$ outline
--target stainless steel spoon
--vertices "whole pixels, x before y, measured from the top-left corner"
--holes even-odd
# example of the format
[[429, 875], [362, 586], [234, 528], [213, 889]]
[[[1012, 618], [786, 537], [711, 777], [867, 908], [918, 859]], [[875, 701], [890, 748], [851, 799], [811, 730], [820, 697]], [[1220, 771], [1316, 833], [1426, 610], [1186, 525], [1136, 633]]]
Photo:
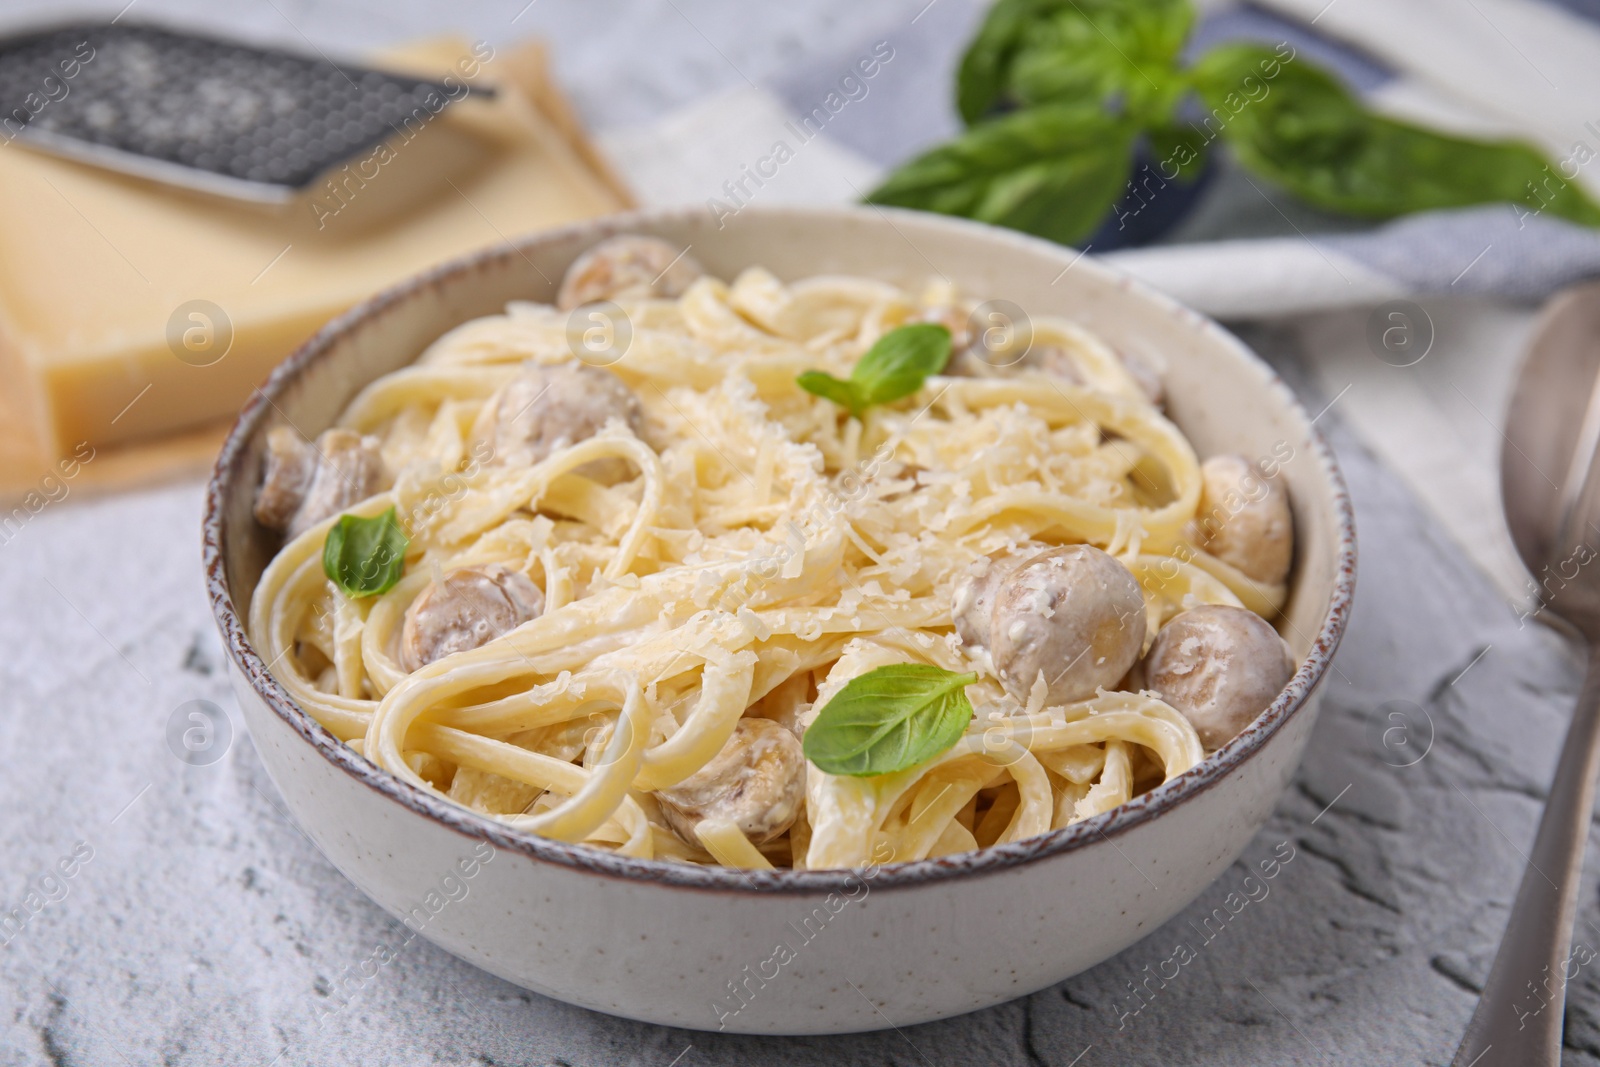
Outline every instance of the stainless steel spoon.
[[1577, 632], [1586, 647], [1588, 671], [1565, 738], [1549, 796], [1500, 947], [1452, 1067], [1558, 1067], [1566, 984], [1574, 971], [1571, 938], [1600, 756], [1600, 484], [1600, 284], [1587, 284], [1562, 293], [1548, 305], [1533, 331], [1508, 415], [1501, 466], [1502, 493], [1508, 526], [1522, 560], [1541, 588], [1544, 609]]

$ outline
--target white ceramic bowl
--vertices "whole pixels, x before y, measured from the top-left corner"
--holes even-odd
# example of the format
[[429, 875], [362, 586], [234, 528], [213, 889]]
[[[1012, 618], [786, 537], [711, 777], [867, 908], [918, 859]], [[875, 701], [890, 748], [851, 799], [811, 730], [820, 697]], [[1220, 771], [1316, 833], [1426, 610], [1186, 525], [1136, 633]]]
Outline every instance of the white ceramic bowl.
[[[522, 987], [606, 1013], [690, 1028], [784, 1034], [844, 1032], [915, 1023], [978, 1009], [1051, 985], [1128, 947], [1188, 904], [1235, 859], [1266, 819], [1298, 763], [1313, 724], [1318, 687], [1346, 624], [1354, 582], [1355, 546], [1351, 507], [1331, 454], [1285, 386], [1240, 341], [1209, 320], [1057, 245], [965, 221], [903, 211], [750, 207], [720, 225], [703, 211], [648, 213], [576, 225], [454, 262], [389, 291], [332, 322], [281, 366], [242, 413], [217, 462], [204, 517], [206, 575], [242, 710], [261, 757], [294, 817], [333, 864], [381, 906], [437, 945]], [[714, 274], [730, 279], [744, 266], [763, 265], [784, 279], [847, 271], [913, 286], [941, 273], [978, 298], [1007, 298], [1032, 312], [1069, 315], [1123, 349], [1155, 355], [1165, 364], [1169, 411], [1203, 455], [1283, 456], [1298, 533], [1291, 599], [1281, 628], [1300, 664], [1289, 686], [1254, 724], [1194, 770], [1108, 813], [1032, 839], [968, 854], [865, 871], [735, 871], [629, 859], [514, 831], [391, 778], [338, 742], [291, 701], [247, 639], [244, 623], [252, 590], [276, 542], [252, 520], [251, 505], [267, 430], [287, 421], [309, 436], [325, 429], [362, 385], [415, 359], [429, 342], [464, 320], [497, 312], [511, 299], [550, 300], [569, 261], [598, 240], [618, 232], [649, 233], [686, 246]]]

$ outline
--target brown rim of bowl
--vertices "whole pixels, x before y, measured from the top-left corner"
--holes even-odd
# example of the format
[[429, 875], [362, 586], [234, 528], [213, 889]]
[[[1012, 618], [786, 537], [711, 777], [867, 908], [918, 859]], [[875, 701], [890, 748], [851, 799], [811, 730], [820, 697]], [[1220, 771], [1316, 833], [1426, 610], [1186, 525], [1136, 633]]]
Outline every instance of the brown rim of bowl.
[[[221, 506], [252, 434], [290, 380], [324, 355], [342, 335], [382, 316], [414, 294], [524, 253], [523, 247], [590, 234], [596, 240], [660, 220], [704, 215], [698, 208], [628, 213], [569, 225], [452, 260], [387, 289], [330, 321], [274, 370], [243, 407], [220, 452], [207, 487], [203, 525], [203, 555], [209, 598], [229, 656], [267, 705], [327, 760], [355, 779], [406, 808], [467, 837], [541, 861], [596, 874], [676, 888], [758, 894], [812, 894], [845, 890], [868, 869], [875, 890], [924, 886], [945, 880], [1003, 871], [1118, 835], [1156, 818], [1201, 793], [1259, 751], [1304, 704], [1326, 672], [1348, 622], [1355, 584], [1356, 544], [1353, 511], [1346, 486], [1331, 451], [1291, 391], [1243, 342], [1208, 318], [1131, 279], [1118, 279], [1171, 314], [1186, 318], [1263, 367], [1288, 410], [1302, 421], [1335, 501], [1337, 573], [1327, 612], [1307, 656], [1279, 696], [1249, 727], [1193, 769], [1108, 812], [1029, 839], [952, 856], [856, 869], [750, 871], [625, 857], [591, 846], [562, 842], [513, 829], [400, 780], [353, 752], [291, 700], [251, 645], [227, 583]], [[908, 224], [928, 225], [930, 220], [1014, 245], [1077, 260], [1051, 242], [980, 223], [905, 210], [872, 208], [871, 215], [902, 215]], [[763, 215], [799, 214], [815, 218], [870, 212], [864, 208], [779, 208], [753, 209]]]

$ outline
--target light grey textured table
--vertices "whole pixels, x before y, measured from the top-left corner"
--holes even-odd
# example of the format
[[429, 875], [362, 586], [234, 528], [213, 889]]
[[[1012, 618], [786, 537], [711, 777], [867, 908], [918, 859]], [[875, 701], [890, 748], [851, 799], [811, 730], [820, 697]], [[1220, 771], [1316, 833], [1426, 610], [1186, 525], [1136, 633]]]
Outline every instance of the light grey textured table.
[[[482, 1065], [925, 1064], [1445, 1064], [1503, 925], [1577, 682], [1577, 661], [1553, 634], [1518, 617], [1340, 423], [1336, 407], [1323, 419], [1353, 490], [1362, 541], [1358, 603], [1304, 767], [1244, 859], [1253, 863], [1287, 841], [1296, 854], [1274, 883], [1207, 945], [1189, 925], [1219, 906], [1246, 872], [1236, 866], [1170, 925], [1089, 973], [1009, 1005], [941, 1023], [844, 1038], [751, 1039], [665, 1029], [600, 1016], [520, 991], [417, 940], [343, 1011], [320, 1025], [318, 1006], [345, 972], [398, 927], [337, 873], [289, 821], [246, 736], [211, 767], [184, 766], [164, 738], [174, 708], [198, 697], [232, 708], [198, 571], [198, 485], [51, 506], [0, 552], [0, 912], [18, 907], [74, 848], [93, 857], [45, 884], [51, 898], [0, 950], [0, 1062], [7, 1064], [477, 1064]], [[450, 6], [453, 24], [498, 41], [534, 29], [558, 38], [564, 75], [594, 124], [636, 123], [743, 77], [776, 78], [807, 52], [870, 36], [881, 20], [910, 20], [924, 1], [868, 12], [838, 0], [782, 11], [735, 4], [689, 5], [635, 3], [594, 8], [516, 1]], [[419, 4], [315, 7], [279, 0], [207, 20], [293, 42], [285, 16], [321, 46], [353, 48], [439, 29], [443, 18]], [[1570, 985], [1566, 1063], [1600, 1063], [1600, 981], [1591, 965]], [[1323, 405], [1289, 330], [1244, 331], [1316, 409]], [[1137, 1015], [1128, 990], [1183, 940], [1200, 954]], [[1600, 913], [1592, 886], [1583, 893], [1578, 937], [1600, 949]], [[945, 0], [924, 19], [968, 20], [971, 8]], [[147, 1], [148, 15], [185, 11]]]

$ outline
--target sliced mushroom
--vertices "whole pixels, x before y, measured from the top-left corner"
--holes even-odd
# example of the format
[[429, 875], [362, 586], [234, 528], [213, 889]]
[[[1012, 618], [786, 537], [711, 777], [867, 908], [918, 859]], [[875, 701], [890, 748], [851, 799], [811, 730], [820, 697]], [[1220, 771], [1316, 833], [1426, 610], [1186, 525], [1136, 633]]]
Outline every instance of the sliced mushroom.
[[1286, 579], [1293, 554], [1293, 522], [1287, 494], [1277, 479], [1263, 478], [1249, 461], [1240, 455], [1221, 455], [1206, 460], [1201, 467], [1203, 488], [1195, 524], [1197, 545], [1257, 581], [1278, 585]]
[[458, 568], [429, 585], [411, 604], [405, 614], [401, 637], [400, 659], [406, 671], [414, 671], [445, 656], [481, 646], [543, 613], [544, 595], [540, 589], [522, 573], [498, 564]]
[[633, 235], [619, 235], [596, 244], [578, 257], [567, 270], [558, 293], [557, 306], [563, 310], [570, 310], [585, 304], [621, 298], [676, 298], [705, 273], [697, 261], [678, 248], [660, 239]]
[[291, 540], [320, 522], [381, 491], [387, 480], [377, 438], [338, 428], [323, 432], [314, 445], [304, 442], [294, 430], [280, 426], [269, 433], [262, 483], [257, 494], [254, 509], [256, 519], [269, 528], [283, 530]]
[[958, 588], [953, 608], [958, 634], [982, 663], [985, 651], [990, 669], [1013, 698], [1025, 704], [1039, 676], [1045, 677], [1048, 704], [1058, 705], [1088, 698], [1100, 687], [1113, 688], [1138, 658], [1146, 628], [1144, 602], [1140, 587], [1129, 571], [1105, 552], [1085, 544], [1050, 549], [1019, 560], [1004, 558], [993, 561], [977, 582]]
[[714, 818], [733, 822], [756, 846], [771, 841], [785, 832], [795, 822], [804, 793], [805, 761], [800, 741], [779, 723], [764, 718], [742, 718], [722, 750], [694, 774], [675, 785], [655, 792], [663, 816], [676, 834], [688, 844], [700, 845], [694, 830], [703, 819]]
[[1234, 737], [1271, 704], [1293, 675], [1293, 660], [1285, 642], [1266, 620], [1245, 608], [1207, 604], [1176, 615], [1160, 631], [1144, 662], [1145, 685], [1192, 722], [1206, 750], [1216, 749]]
[[551, 365], [532, 364], [493, 395], [485, 405], [474, 424], [471, 436], [488, 447], [490, 465], [516, 467], [537, 464], [554, 453], [594, 436], [613, 417], [623, 420], [638, 434], [644, 417], [637, 396], [610, 371], [574, 362]]

